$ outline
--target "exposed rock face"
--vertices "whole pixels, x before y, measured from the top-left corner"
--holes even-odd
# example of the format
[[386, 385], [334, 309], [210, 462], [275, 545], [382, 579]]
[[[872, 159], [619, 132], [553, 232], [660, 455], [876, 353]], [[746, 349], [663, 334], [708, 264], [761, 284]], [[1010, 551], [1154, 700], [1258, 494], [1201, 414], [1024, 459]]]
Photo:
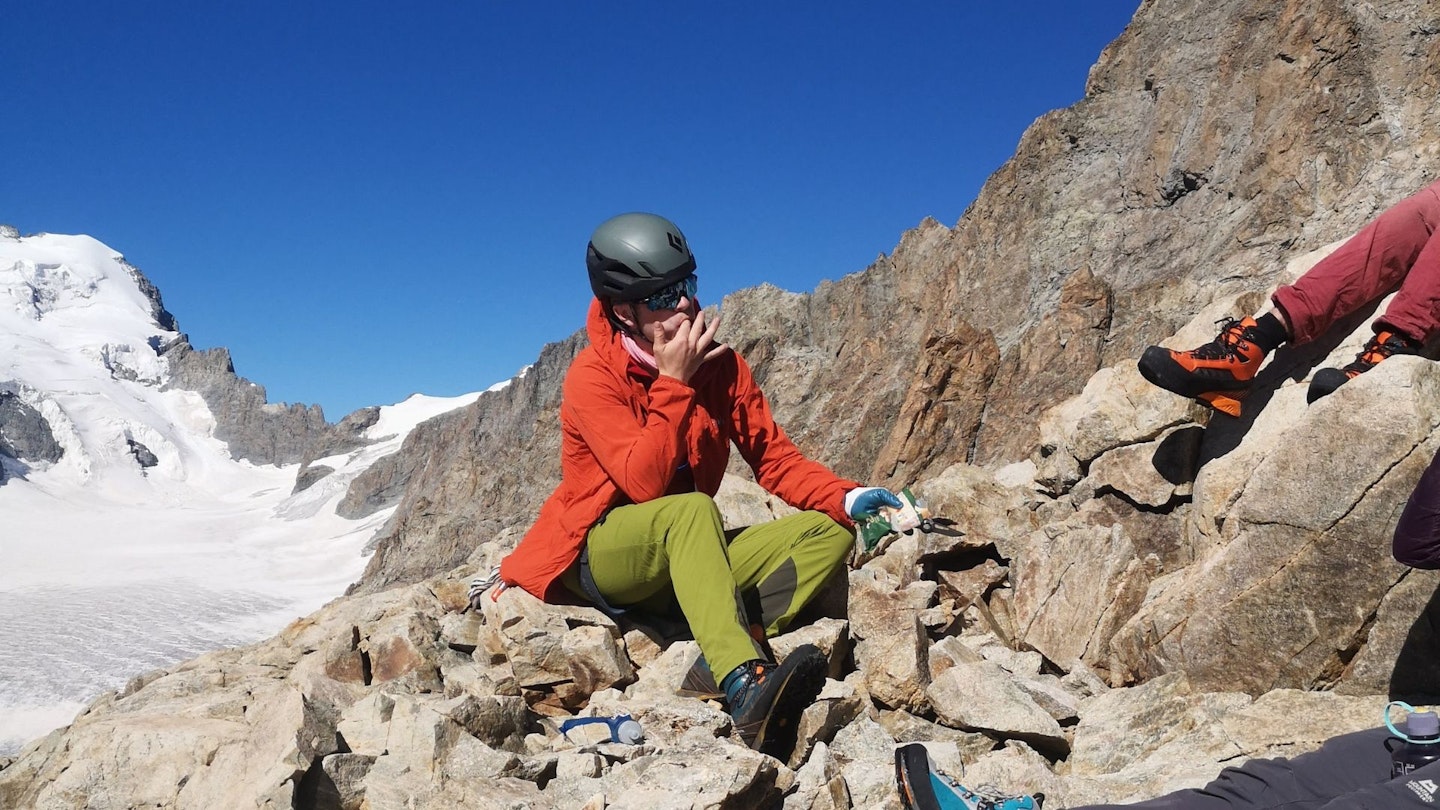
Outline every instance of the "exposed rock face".
[[319, 405], [267, 404], [265, 389], [235, 374], [228, 350], [221, 348], [196, 351], [183, 334], [180, 339], [160, 349], [161, 356], [168, 361], [171, 375], [166, 387], [196, 391], [202, 396], [216, 421], [215, 436], [228, 444], [232, 457], [260, 464], [291, 464], [340, 453], [364, 445], [360, 432], [374, 421], [374, 409], [361, 409], [335, 425], [328, 424]]
[[[1275, 4], [1233, 0], [1197, 7], [1161, 0], [1145, 4], [1125, 33], [1102, 53], [1079, 104], [1040, 117], [953, 230], [927, 219], [867, 270], [800, 295], [762, 286], [725, 299], [725, 338], [752, 363], [780, 421], [802, 449], [847, 475], [879, 483], [908, 484], [958, 461], [994, 465], [1026, 459], [1040, 442], [1037, 416], [1079, 390], [1099, 368], [1131, 362], [1143, 347], [1171, 335], [1209, 302], [1273, 288], [1289, 256], [1344, 237], [1384, 207], [1423, 185], [1436, 173], [1439, 65], [1427, 57], [1440, 37], [1428, 6], [1419, 2]], [[453, 564], [462, 554], [454, 532], [463, 521], [478, 526], [461, 543], [481, 542], [495, 521], [517, 525], [531, 520], [534, 508], [502, 512], [458, 487], [406, 495], [379, 548], [402, 545], [407, 553], [376, 558], [362, 587], [399, 581]], [[480, 482], [500, 478], [529, 497], [553, 484], [554, 467], [515, 470], [537, 450], [528, 422], [515, 443], [443, 448], [417, 443], [406, 451], [425, 455], [401, 467], [455, 465]], [[557, 383], [532, 390], [539, 402], [515, 400], [521, 414], [554, 410], [562, 368], [545, 368], [542, 376]], [[516, 414], [488, 410], [486, 418], [508, 423]], [[407, 514], [420, 505], [435, 519]]]
[[334, 468], [324, 465], [306, 464], [297, 474], [292, 493], [299, 493], [309, 488], [330, 474], [334, 472]]
[[132, 438], [127, 439], [127, 447], [139, 466], [143, 469], [147, 469], [158, 465], [159, 461], [153, 452], [144, 444]]
[[0, 391], [0, 455], [19, 460], [56, 462], [63, 456], [63, 449], [56, 440], [44, 416], [24, 402], [14, 392]]
[[[159, 289], [146, 277], [140, 269], [121, 259], [120, 263], [134, 281], [140, 290], [151, 303], [151, 313], [156, 323], [163, 329], [171, 332], [178, 331], [178, 327], [174, 317], [164, 306]], [[160, 347], [152, 346], [155, 350]]]
[[342, 501], [337, 506], [336, 512], [343, 518], [357, 519], [374, 513], [397, 503], [404, 492], [408, 479], [403, 475], [399, 465], [401, 458], [400, 453], [393, 453], [378, 460], [367, 468], [351, 482]]
[[378, 507], [403, 488], [402, 498], [357, 590], [364, 593], [427, 576], [437, 564], [447, 568], [464, 561], [478, 545], [508, 529], [529, 523], [559, 479], [559, 388], [571, 360], [585, 344], [582, 333], [546, 347], [533, 367], [501, 390], [482, 394], [474, 404], [421, 423], [407, 436], [399, 454], [356, 479], [341, 506], [342, 514], [360, 514]]

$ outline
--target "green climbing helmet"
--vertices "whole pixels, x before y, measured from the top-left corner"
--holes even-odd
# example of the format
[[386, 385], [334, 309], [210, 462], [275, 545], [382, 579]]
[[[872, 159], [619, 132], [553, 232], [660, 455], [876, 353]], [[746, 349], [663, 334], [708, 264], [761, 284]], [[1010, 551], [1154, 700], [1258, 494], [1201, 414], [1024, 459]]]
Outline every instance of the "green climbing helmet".
[[618, 215], [599, 224], [587, 246], [586, 263], [592, 290], [597, 298], [614, 302], [637, 302], [693, 273], [697, 263], [680, 228], [668, 219], [652, 214], [635, 212]]

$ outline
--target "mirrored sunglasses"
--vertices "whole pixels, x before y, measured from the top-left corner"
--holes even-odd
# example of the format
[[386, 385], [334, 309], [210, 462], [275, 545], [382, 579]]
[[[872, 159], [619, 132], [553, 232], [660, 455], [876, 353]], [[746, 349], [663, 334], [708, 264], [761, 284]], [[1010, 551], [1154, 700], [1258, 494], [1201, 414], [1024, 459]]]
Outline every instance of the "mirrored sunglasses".
[[650, 310], [654, 311], [677, 308], [682, 298], [688, 298], [693, 301], [698, 290], [698, 279], [693, 273], [656, 292], [644, 299], [644, 303]]

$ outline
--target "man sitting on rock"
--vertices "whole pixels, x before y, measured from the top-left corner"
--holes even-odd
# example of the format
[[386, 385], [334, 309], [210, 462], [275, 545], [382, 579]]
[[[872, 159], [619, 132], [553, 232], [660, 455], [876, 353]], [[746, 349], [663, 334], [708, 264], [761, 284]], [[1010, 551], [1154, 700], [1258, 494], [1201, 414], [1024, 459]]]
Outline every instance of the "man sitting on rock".
[[[590, 345], [575, 358], [565, 377], [561, 409], [563, 481], [542, 507], [536, 523], [500, 566], [500, 579], [552, 603], [585, 600], [614, 615], [632, 607], [661, 614], [679, 608], [726, 697], [737, 730], [751, 747], [781, 755], [801, 711], [818, 696], [828, 662], [814, 645], [803, 645], [778, 665], [766, 655], [763, 638], [779, 634], [845, 561], [854, 538], [852, 519], [901, 503], [892, 492], [843, 479], [799, 451], [773, 419], [767, 402], [742, 357], [714, 339], [719, 318], [707, 319], [696, 299], [695, 259], [677, 225], [654, 214], [630, 213], [607, 220], [593, 233], [585, 259], [594, 296], [587, 323]], [[764, 488], [803, 512], [740, 532], [728, 542], [714, 497], [725, 473], [732, 441]]]
[[1440, 241], [1431, 238], [1440, 222], [1440, 185], [1439, 181], [1394, 205], [1290, 285], [1281, 286], [1272, 297], [1273, 309], [1259, 317], [1226, 321], [1214, 341], [1185, 352], [1150, 346], [1139, 361], [1139, 370], [1149, 382], [1182, 396], [1191, 397], [1227, 415], [1240, 416], [1242, 402], [1267, 354], [1285, 342], [1304, 343], [1318, 338], [1336, 322], [1398, 288], [1398, 294], [1373, 325], [1374, 334], [1353, 362], [1339, 369], [1325, 368], [1314, 374], [1306, 397], [1311, 403], [1395, 354], [1416, 354], [1440, 324]]

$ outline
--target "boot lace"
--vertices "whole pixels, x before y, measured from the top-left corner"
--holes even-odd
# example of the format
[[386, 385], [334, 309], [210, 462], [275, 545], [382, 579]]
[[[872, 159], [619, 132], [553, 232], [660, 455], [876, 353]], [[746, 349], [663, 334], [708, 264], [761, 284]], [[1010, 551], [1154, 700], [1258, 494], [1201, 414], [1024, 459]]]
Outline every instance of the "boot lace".
[[1021, 806], [1024, 799], [1033, 797], [1009, 794], [1001, 791], [995, 785], [983, 784], [972, 788], [966, 786], [947, 774], [940, 773], [940, 778], [951, 786], [961, 797], [973, 801], [976, 810], [1000, 810], [1008, 807]]
[[1212, 341], [1193, 350], [1192, 355], [1198, 359], [1209, 360], [1232, 359], [1243, 362], [1247, 359], [1242, 352], [1249, 338], [1248, 328], [1242, 326], [1242, 320], [1234, 318], [1225, 318], [1215, 322], [1222, 328], [1220, 334]]
[[740, 684], [737, 690], [733, 704], [738, 705], [745, 704], [752, 694], [758, 691], [768, 679], [776, 667], [774, 663], [756, 660], [744, 663], [745, 671], [740, 677]]
[[1388, 358], [1396, 354], [1414, 354], [1416, 350], [1410, 341], [1398, 333], [1384, 332], [1372, 337], [1351, 365], [1357, 367], [1362, 371], [1373, 367]]

